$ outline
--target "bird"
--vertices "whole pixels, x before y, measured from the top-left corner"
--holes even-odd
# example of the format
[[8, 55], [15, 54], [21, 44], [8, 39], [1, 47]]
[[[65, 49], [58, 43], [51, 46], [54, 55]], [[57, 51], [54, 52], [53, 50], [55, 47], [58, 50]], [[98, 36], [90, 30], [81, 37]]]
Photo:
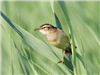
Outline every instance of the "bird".
[[50, 44], [51, 44], [56, 47], [63, 50], [64, 51], [63, 55], [62, 60], [61, 60], [56, 63], [64, 63], [64, 60], [65, 54], [69, 56], [70, 55], [72, 55], [71, 45], [69, 36], [60, 28], [58, 27], [56, 27], [48, 23], [44, 23], [46, 24], [42, 24], [39, 28], [33, 30], [35, 31], [39, 31], [44, 35], [45, 35]]

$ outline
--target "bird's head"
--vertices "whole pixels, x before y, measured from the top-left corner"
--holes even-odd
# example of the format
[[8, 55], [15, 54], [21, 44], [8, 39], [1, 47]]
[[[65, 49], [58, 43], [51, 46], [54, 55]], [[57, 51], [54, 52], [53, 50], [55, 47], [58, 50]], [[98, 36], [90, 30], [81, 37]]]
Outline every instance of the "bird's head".
[[42, 25], [38, 28], [33, 30], [36, 30], [34, 31], [39, 30], [42, 34], [46, 35], [51, 33], [49, 32], [53, 32], [52, 31], [55, 27], [53, 25], [49, 24], [44, 24]]

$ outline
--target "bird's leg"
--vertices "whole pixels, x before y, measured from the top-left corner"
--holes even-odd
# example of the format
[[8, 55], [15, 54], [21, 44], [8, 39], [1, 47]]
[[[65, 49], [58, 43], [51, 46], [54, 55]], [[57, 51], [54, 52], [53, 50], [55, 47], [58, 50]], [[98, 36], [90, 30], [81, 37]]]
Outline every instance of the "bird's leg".
[[63, 55], [62, 60], [61, 60], [56, 63], [63, 63], [64, 65], [64, 63], [65, 51], [64, 51]]
[[64, 64], [64, 63], [65, 51], [64, 52], [62, 59], [62, 63]]

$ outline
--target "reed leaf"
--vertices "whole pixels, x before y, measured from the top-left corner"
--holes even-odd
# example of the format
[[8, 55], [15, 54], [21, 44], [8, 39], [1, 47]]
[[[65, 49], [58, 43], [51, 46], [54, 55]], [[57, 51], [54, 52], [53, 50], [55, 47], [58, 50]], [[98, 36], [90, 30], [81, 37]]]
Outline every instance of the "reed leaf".
[[[7, 21], [9, 25], [20, 35], [25, 42], [35, 50], [39, 52], [39, 53], [43, 55], [52, 61], [56, 63], [59, 59], [52, 49], [51, 49], [44, 43], [40, 41], [40, 40], [33, 36], [29, 33], [23, 29], [13, 22], [8, 18], [1, 12], [1, 16], [6, 20], [6, 23]], [[49, 56], [48, 54], [49, 52]], [[37, 46], [38, 46], [38, 47], [37, 48]], [[53, 58], [50, 58], [51, 57]]]
[[70, 22], [70, 20], [67, 8], [64, 1], [58, 1], [59, 4], [65, 16], [67, 23], [68, 21], [69, 28], [71, 35], [71, 39], [72, 45], [71, 43], [72, 51], [72, 59], [74, 72], [75, 75], [77, 74], [76, 63], [76, 55], [75, 46], [73, 33], [72, 26]]

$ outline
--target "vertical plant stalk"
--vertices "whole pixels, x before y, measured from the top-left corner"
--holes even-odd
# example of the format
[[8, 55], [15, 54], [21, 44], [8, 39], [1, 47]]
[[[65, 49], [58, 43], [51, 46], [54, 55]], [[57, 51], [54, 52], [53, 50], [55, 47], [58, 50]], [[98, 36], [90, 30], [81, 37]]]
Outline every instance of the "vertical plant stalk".
[[64, 1], [58, 1], [59, 4], [63, 12], [68, 23], [69, 28], [71, 35], [71, 39], [72, 45], [71, 43], [72, 53], [72, 60], [74, 72], [74, 75], [76, 75], [77, 71], [76, 73], [77, 69], [76, 71], [76, 55], [75, 46], [73, 33], [72, 27], [70, 21], [68, 11]]
[[[2, 65], [1, 61], [2, 59], [1, 60], [2, 56], [1, 48], [1, 44], [2, 40], [1, 42], [2, 36], [1, 32], [0, 35], [0, 67], [1, 65], [0, 70], [0, 75], [1, 75]], [[1, 21], [0, 22], [0, 33], [2, 30], [1, 31], [2, 28]], [[1, 3], [0, 2], [0, 4], [1, 4]], [[0, 12], [0, 14], [1, 14], [1, 13]], [[1, 16], [0, 18], [1, 19]]]
[[[99, 57], [100, 59], [100, 34], [99, 36]], [[99, 34], [100, 32], [100, 13], [99, 15]], [[100, 3], [99, 5], [99, 14], [100, 12]], [[100, 64], [99, 66], [99, 75], [100, 73]], [[99, 61], [100, 61], [100, 60], [99, 60]]]
[[[51, 8], [54, 14], [56, 25], [58, 27], [62, 29], [63, 31], [63, 29], [59, 20], [57, 16], [54, 11], [54, 2], [51, 0], [50, 0]], [[70, 61], [71, 67], [72, 72], [73, 70], [73, 68], [71, 56], [68, 56], [68, 57]]]
[[[61, 28], [63, 30], [60, 22], [56, 14], [54, 13], [56, 23], [57, 27]], [[73, 72], [73, 68], [71, 56], [68, 56], [68, 58], [69, 58], [72, 69]]]
[[[0, 67], [0, 75], [2, 74], [2, 26], [0, 29], [0, 37], [1, 35], [0, 39], [1, 43], [0, 41], [1, 46], [0, 51], [0, 62], [1, 60]], [[0, 14], [1, 16], [2, 4], [2, 0], [0, 0]], [[2, 21], [0, 16], [0, 27], [2, 22]]]

